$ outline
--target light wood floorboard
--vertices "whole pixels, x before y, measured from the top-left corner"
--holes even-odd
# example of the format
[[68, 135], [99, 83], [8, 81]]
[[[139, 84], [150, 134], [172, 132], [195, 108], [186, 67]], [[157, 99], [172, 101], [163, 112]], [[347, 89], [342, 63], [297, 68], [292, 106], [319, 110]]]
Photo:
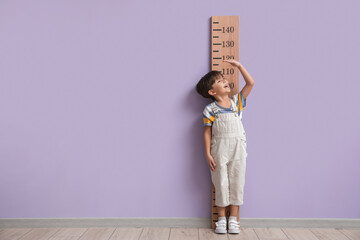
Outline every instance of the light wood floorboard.
[[207, 228], [103, 228], [6, 228], [0, 229], [0, 240], [89, 240], [360, 240], [360, 229], [328, 228], [241, 228], [240, 234], [216, 234], [213, 229]]

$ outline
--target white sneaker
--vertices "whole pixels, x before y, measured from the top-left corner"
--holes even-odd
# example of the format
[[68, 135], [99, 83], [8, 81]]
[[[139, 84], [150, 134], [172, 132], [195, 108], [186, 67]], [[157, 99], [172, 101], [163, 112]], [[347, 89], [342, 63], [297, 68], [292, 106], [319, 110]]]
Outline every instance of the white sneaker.
[[223, 219], [219, 220], [215, 223], [216, 225], [215, 233], [227, 233], [227, 226], [226, 226], [227, 224], [226, 219]]
[[229, 226], [228, 233], [240, 233], [240, 222], [236, 221], [237, 220], [233, 218], [229, 218], [229, 224], [228, 222]]

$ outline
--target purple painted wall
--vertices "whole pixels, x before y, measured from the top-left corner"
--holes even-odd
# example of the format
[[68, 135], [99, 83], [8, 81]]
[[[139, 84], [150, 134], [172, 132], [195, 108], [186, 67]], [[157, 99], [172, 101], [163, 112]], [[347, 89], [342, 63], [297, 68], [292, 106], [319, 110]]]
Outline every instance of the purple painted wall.
[[[248, 97], [243, 119], [248, 139], [248, 154], [244, 203], [240, 211], [240, 217], [269, 218], [360, 218], [360, 153], [359, 149], [360, 133], [359, 88], [360, 26], [359, 1], [223, 1], [160, 1], [0, 1], [0, 218], [124, 217], [210, 217], [211, 189], [210, 172], [204, 156], [202, 110], [209, 101], [197, 94], [194, 88], [200, 77], [210, 70], [210, 16], [240, 15], [240, 61], [255, 80], [255, 86]], [[240, 87], [245, 81], [240, 77]]]

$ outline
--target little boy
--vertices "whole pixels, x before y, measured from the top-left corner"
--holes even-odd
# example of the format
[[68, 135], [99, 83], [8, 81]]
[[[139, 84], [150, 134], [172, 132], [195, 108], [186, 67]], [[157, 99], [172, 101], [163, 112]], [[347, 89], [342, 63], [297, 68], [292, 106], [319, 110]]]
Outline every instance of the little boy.
[[203, 112], [203, 122], [205, 126], [204, 133], [204, 138], [206, 157], [211, 173], [211, 178], [215, 188], [215, 204], [218, 208], [218, 220], [215, 231], [217, 233], [226, 233], [226, 227], [225, 208], [230, 205], [229, 229], [229, 233], [240, 233], [239, 205], [243, 205], [243, 196], [245, 180], [246, 160], [247, 155], [246, 146], [246, 134], [241, 120], [243, 109], [246, 105], [246, 99], [254, 85], [254, 81], [250, 75], [242, 65], [237, 60], [224, 60], [239, 69], [246, 83], [242, 90], [234, 95], [230, 96], [231, 90], [231, 86], [220, 71], [211, 71], [202, 77], [196, 86], [197, 92], [205, 98], [210, 98], [214, 101], [206, 106]]

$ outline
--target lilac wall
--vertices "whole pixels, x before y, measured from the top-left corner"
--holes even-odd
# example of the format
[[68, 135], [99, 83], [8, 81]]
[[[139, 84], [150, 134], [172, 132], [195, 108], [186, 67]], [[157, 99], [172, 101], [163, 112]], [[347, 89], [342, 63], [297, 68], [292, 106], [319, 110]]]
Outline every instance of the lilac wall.
[[[359, 74], [360, 40], [360, 3], [356, 1], [222, 1], [161, 1], [0, 1], [0, 193], [0, 218], [112, 217], [210, 217], [210, 173], [204, 156], [202, 110], [209, 101], [200, 97], [194, 89], [196, 83], [210, 68], [210, 16], [215, 15], [240, 15], [240, 61], [250, 73], [256, 82], [252, 92], [248, 97], [243, 119], [248, 139], [248, 154], [245, 194], [240, 217], [288, 218], [360, 218], [360, 150]], [[239, 85], [245, 85], [242, 76]]]

